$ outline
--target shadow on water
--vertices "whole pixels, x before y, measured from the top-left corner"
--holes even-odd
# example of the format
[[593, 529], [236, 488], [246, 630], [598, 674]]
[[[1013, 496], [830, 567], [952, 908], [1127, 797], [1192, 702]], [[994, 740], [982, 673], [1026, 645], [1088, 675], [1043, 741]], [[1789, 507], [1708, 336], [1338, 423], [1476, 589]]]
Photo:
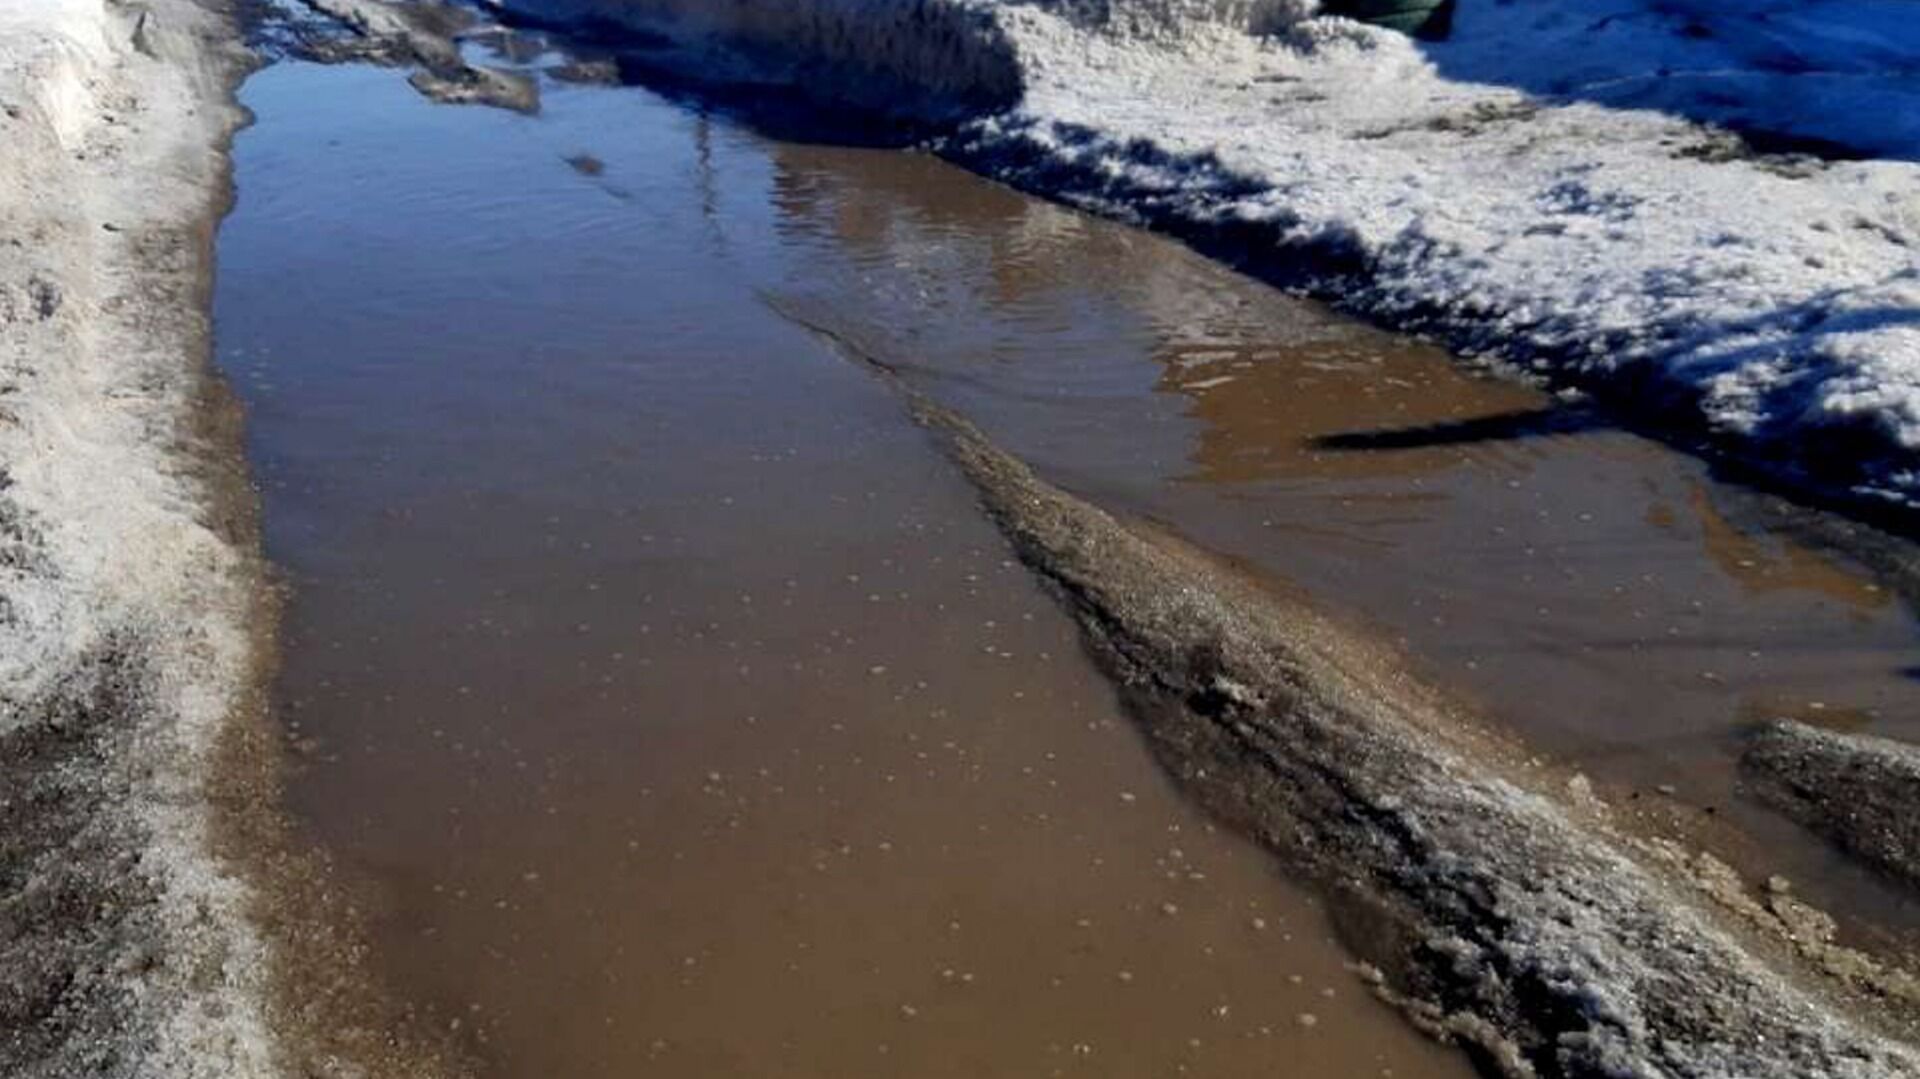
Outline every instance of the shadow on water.
[[[1772, 869], [1898, 926], [1914, 925], [1910, 905], [1837, 866], [1823, 850], [1744, 799], [1731, 765], [1737, 731], [1762, 719], [1787, 716], [1911, 739], [1910, 710], [1911, 614], [1893, 590], [1860, 569], [1861, 526], [1708, 480], [1702, 465], [1628, 436], [1608, 411], [1479, 372], [1414, 339], [1360, 328], [1157, 238], [1021, 199], [1003, 187], [943, 184], [941, 163], [921, 154], [838, 155], [819, 148], [775, 148], [780, 234], [807, 251], [801, 276], [770, 291], [777, 310], [873, 357], [973, 421], [1058, 483], [1108, 506], [1161, 524], [1258, 572], [1270, 572], [1382, 629], [1513, 729], [1632, 800], [1672, 787], [1699, 818], [1723, 818], [1758, 835]], [[1897, 573], [1902, 548], [1889, 544], [1886, 565]]]
[[[1737, 463], [1708, 457], [1709, 474], [1721, 488], [1725, 508], [1709, 514], [1703, 506], [1695, 508], [1703, 518], [1727, 516], [1720, 529], [1729, 536], [1769, 535], [1790, 541], [1796, 548], [1868, 570], [1901, 600], [1907, 610], [1920, 612], [1920, 552], [1906, 536], [1879, 528], [1870, 520], [1854, 520], [1802, 502], [1773, 496], [1771, 479]], [[1344, 431], [1312, 437], [1308, 444], [1315, 450], [1338, 454], [1393, 454], [1440, 448], [1506, 443], [1621, 429], [1596, 408], [1580, 405], [1551, 405], [1453, 421]], [[1756, 563], [1748, 550], [1722, 568], [1739, 577], [1741, 568]], [[1920, 681], [1920, 665], [1898, 670], [1900, 677]]]
[[786, 57], [760, 55], [732, 46], [724, 55], [711, 48], [696, 52], [665, 34], [602, 17], [548, 18], [518, 5], [489, 8], [489, 17], [507, 29], [545, 36], [576, 60], [600, 67], [604, 74], [593, 81], [644, 89], [671, 102], [700, 111], [713, 111], [754, 132], [781, 142], [859, 148], [899, 149], [924, 142], [968, 115], [978, 115], [1001, 106], [983, 102], [957, 106], [942, 121], [930, 121], [905, 112], [849, 103], [844, 96], [823, 88], [815, 89], [805, 67]]
[[690, 75], [664, 50], [623, 50], [613, 60], [620, 85], [645, 89], [679, 105], [721, 113], [730, 120], [776, 141], [852, 148], [897, 149], [909, 147], [927, 138], [935, 129], [929, 124], [877, 111], [836, 105], [807, 94], [788, 84], [762, 84], [706, 81]]
[[[723, 117], [780, 142], [885, 149], [930, 144], [944, 155], [1042, 197], [1129, 207], [1143, 224], [1174, 235], [1203, 253], [1265, 283], [1327, 300], [1351, 313], [1378, 319], [1367, 307], [1368, 260], [1353, 237], [1322, 229], [1303, 243], [1299, 221], [1283, 213], [1261, 224], [1226, 215], [1205, 215], [1221, 224], [1192, 224], [1192, 204], [1229, 204], [1264, 189], [1264, 183], [1205, 153], [1177, 157], [1151, 145], [1103, 146], [1105, 135], [1090, 129], [1049, 129], [1049, 138], [1086, 147], [1082, 162], [1118, 155], [1157, 168], [1113, 172], [1065, 162], [1066, 156], [971, 146], [955, 133], [969, 112], [963, 108], [936, 122], [845, 104], [780, 64], [760, 65], [751, 57], [713, 77], [664, 35], [599, 18], [557, 23], [519, 9], [497, 12], [504, 24], [552, 36], [576, 56], [609, 64], [617, 81]], [[1420, 44], [1439, 69], [1455, 79], [1507, 85], [1549, 98], [1575, 98], [1615, 107], [1657, 107], [1738, 129], [1733, 103], [1758, 110], [1799, 91], [1793, 77], [1818, 75], [1826, 69], [1795, 51], [1772, 20], [1785, 9], [1779, 2], [1731, 14], [1701, 0], [1676, 0], [1657, 9], [1581, 17], [1534, 4], [1466, 5], [1449, 39]], [[1817, 446], [1785, 444], [1758, 451], [1706, 428], [1691, 374], [1681, 381], [1661, 371], [1675, 356], [1723, 370], [1740, 365], [1762, 346], [1739, 343], [1771, 330], [1824, 334], [1857, 333], [1920, 318], [1920, 311], [1881, 308], [1833, 315], [1833, 295], [1755, 319], [1702, 324], [1634, 372], [1583, 373], [1578, 364], [1549, 365], [1548, 386], [1593, 394], [1577, 414], [1544, 420], [1543, 434], [1613, 425], [1704, 457], [1723, 480], [1755, 487], [1904, 536], [1920, 534], [1920, 517], [1910, 508], [1855, 491], [1885, 459], [1886, 447], [1874, 432], [1838, 424], [1820, 435]], [[1611, 33], [1656, 30], [1690, 44], [1722, 34], [1729, 58], [1771, 77], [1732, 87], [1704, 112], [1689, 112], [1687, 94], [1649, 97], [1647, 87], [1689, 76], [1669, 66], [1596, 75], [1594, 43]], [[1460, 351], [1484, 352], [1518, 363], [1554, 357], [1517, 353], [1513, 341], [1446, 321], [1444, 311], [1395, 310], [1397, 329], [1432, 335]], [[1479, 422], [1462, 430], [1357, 433], [1324, 441], [1326, 450], [1387, 449], [1433, 437], [1511, 440], [1530, 429]], [[1748, 151], [1837, 157], [1860, 156], [1836, 142], [1799, 134], [1741, 130]], [[1537, 27], [1543, 42], [1568, 41], [1566, 63], [1538, 63], [1539, 51], [1498, 47], [1499, 40]], [[1557, 37], [1551, 32], [1576, 17], [1588, 19], [1587, 34]], [[747, 72], [787, 70], [787, 77], [764, 80]], [[1806, 394], [1808, 387], [1795, 383], [1769, 392]]]
[[1490, 442], [1515, 441], [1552, 435], [1572, 434], [1606, 425], [1595, 412], [1584, 409], [1550, 406], [1458, 421], [1396, 428], [1351, 431], [1320, 436], [1312, 441], [1316, 448], [1337, 451], [1393, 451]]
[[[1077, 206], [1125, 207], [1134, 223], [1168, 235], [1242, 274], [1295, 294], [1316, 297], [1351, 315], [1409, 334], [1427, 337], [1457, 353], [1485, 356], [1528, 368], [1551, 390], [1587, 394], [1585, 427], [1611, 425], [1705, 459], [1719, 480], [1753, 488], [1902, 537], [1920, 536], [1920, 510], [1862, 490], [1891, 451], [1877, 430], [1836, 424], [1816, 438], [1764, 441], [1731, 437], [1706, 423], [1693, 360], [1724, 370], [1742, 360], [1743, 340], [1773, 328], [1825, 334], [1853, 333], [1920, 317], [1911, 310], [1879, 308], [1835, 315], [1817, 310], [1820, 301], [1785, 309], [1762, 320], [1704, 320], [1639, 360], [1596, 365], [1584, 348], [1577, 354], [1527, 345], [1527, 333], [1459, 319], [1443, 306], [1410, 302], [1403, 296], [1379, 294], [1373, 285], [1371, 260], [1356, 237], [1342, 230], [1320, 227], [1280, 208], [1259, 222], [1221, 211], [1263, 185], [1207, 153], [1176, 159], [1156, 149], [1119, 144], [1096, 131], [1055, 126], [1044, 136], [1086, 151], [1067, 155], [1015, 137], [984, 145], [960, 138], [938, 144], [941, 155], [1029, 193]], [[1097, 163], [1119, 157], [1161, 167], [1109, 171]], [[1637, 343], [1624, 338], [1601, 343], [1616, 354]], [[1794, 384], [1773, 392], [1808, 392], [1809, 386]]]

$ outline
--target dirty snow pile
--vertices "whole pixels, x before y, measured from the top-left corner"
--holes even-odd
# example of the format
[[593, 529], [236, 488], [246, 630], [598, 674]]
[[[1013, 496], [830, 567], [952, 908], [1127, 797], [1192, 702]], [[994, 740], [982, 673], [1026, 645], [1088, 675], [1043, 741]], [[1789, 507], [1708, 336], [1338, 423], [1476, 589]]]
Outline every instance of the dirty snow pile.
[[264, 948], [247, 923], [248, 890], [214, 857], [209, 781], [217, 744], [249, 681], [249, 556], [214, 528], [193, 424], [205, 377], [207, 226], [223, 189], [222, 141], [238, 118], [226, 100], [228, 24], [193, 0], [0, 0], [0, 788], [0, 1072], [14, 1077], [272, 1075], [264, 1004]]
[[1307, 0], [493, 0], [532, 14], [614, 16], [665, 28], [709, 29], [855, 67], [888, 87], [916, 76], [933, 92], [971, 83], [984, 114], [945, 144], [950, 155], [1030, 189], [1197, 237], [1275, 272], [1307, 270], [1309, 284], [1382, 321], [1436, 333], [1460, 348], [1531, 367], [1663, 427], [1705, 436], [1783, 476], [1912, 504], [1920, 494], [1920, 0], [1459, 0], [1450, 38], [1431, 43], [1323, 15]]
[[[1002, 22], [1023, 59], [1026, 93], [1018, 109], [977, 123], [957, 144], [960, 155], [1017, 181], [1094, 207], [1209, 236], [1259, 260], [1277, 247], [1326, 272], [1319, 283], [1370, 315], [1439, 333], [1461, 347], [1528, 365], [1656, 421], [1701, 431], [1778, 472], [1910, 503], [1920, 498], [1920, 3], [1914, 0], [1462, 0], [1449, 42], [1433, 44], [1331, 18], [1301, 20], [1277, 35], [1256, 36], [1202, 21], [1172, 41], [1093, 33], [1039, 9], [1008, 9]], [[1849, 149], [1862, 160], [1754, 153], [1778, 144]]]

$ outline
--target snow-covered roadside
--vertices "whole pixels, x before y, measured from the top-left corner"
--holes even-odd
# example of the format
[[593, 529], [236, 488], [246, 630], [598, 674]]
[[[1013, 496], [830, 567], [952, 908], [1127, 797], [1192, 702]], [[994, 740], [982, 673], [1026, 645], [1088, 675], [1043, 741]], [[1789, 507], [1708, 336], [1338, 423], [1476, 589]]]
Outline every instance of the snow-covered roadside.
[[241, 61], [229, 17], [211, 0], [0, 0], [0, 783], [0, 1072], [16, 1076], [261, 1076], [277, 1072], [266, 1014], [269, 967], [265, 945], [249, 922], [250, 889], [216, 857], [210, 782], [218, 744], [250, 692], [259, 567], [239, 536], [223, 534], [211, 462], [228, 447], [209, 446], [198, 432], [208, 377], [206, 290], [212, 225], [225, 191], [223, 142], [240, 120], [227, 88]]
[[[1837, 0], [1795, 5], [1765, 4], [1462, 0], [1452, 42], [1433, 46], [1332, 18], [1301, 21], [1283, 35], [1258, 37], [1217, 21], [1188, 22], [1171, 38], [1101, 34], [1034, 7], [1007, 7], [1001, 19], [1022, 58], [1027, 90], [1017, 110], [978, 122], [954, 144], [958, 155], [1012, 180], [1095, 208], [1231, 242], [1255, 259], [1304, 256], [1345, 304], [1389, 322], [1439, 333], [1460, 347], [1531, 367], [1654, 419], [1714, 434], [1724, 445], [1793, 479], [1814, 479], [1911, 504], [1920, 498], [1920, 164], [1920, 5], [1909, 0]], [[1905, 156], [1842, 162], [1758, 156], [1707, 119]]]
[[[1307, 0], [487, 0], [538, 21], [621, 20], [683, 40], [716, 33], [785, 59], [789, 72], [836, 96], [862, 81], [887, 104], [926, 105], [899, 87], [911, 81], [934, 102], [967, 99], [991, 111], [944, 144], [952, 157], [1028, 189], [1215, 243], [1260, 267], [1295, 275], [1354, 310], [1587, 390], [1654, 426], [1700, 435], [1787, 480], [1913, 506], [1920, 504], [1920, 0], [1460, 0], [1451, 39], [1435, 44], [1316, 14]], [[1823, 157], [1757, 152], [1816, 149]]]

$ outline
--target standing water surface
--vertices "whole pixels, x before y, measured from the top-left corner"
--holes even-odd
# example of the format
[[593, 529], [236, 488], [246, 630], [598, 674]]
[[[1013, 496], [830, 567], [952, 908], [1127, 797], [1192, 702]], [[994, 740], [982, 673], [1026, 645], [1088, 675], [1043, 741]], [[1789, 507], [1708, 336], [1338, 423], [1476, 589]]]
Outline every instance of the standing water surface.
[[1440, 678], [1557, 756], [1677, 812], [1731, 818], [1814, 898], [1901, 930], [1914, 909], [1736, 793], [1735, 731], [1777, 713], [1911, 737], [1918, 704], [1908, 612], [1856, 569], [1738, 523], [1741, 500], [1692, 460], [1581, 420], [1528, 388], [1465, 374], [1439, 352], [1352, 325], [1149, 236], [1022, 197], [921, 155], [774, 141], [635, 90], [550, 87], [540, 118], [425, 105], [392, 72], [282, 64], [255, 76], [243, 95], [260, 120], [235, 146], [240, 202], [221, 233], [220, 358], [248, 400], [270, 552], [296, 585], [285, 625], [281, 710], [309, 751], [291, 793], [295, 816], [350, 872], [378, 889], [378, 973], [466, 1039], [495, 1075], [1020, 1075], [1463, 1074], [1462, 1060], [1415, 1037], [1346, 973], [1323, 914], [1254, 850], [1216, 832], [1171, 793], [1053, 605], [1036, 589], [890, 390], [839, 353], [870, 352], [1065, 485], [1111, 506], [1158, 518], [1398, 639]]
[[[374, 968], [392, 989], [468, 1040], [486, 1073], [513, 1076], [1250, 1075], [1285, 1060], [1314, 1074], [1464, 1075], [1459, 1058], [1418, 1038], [1348, 973], [1320, 912], [1255, 850], [1215, 830], [1170, 791], [1077, 644], [1074, 628], [1037, 589], [891, 391], [764, 302], [760, 284], [807, 278], [814, 260], [775, 145], [636, 91], [554, 91], [541, 119], [425, 105], [390, 71], [280, 64], [251, 79], [243, 97], [259, 119], [235, 146], [239, 201], [221, 237], [220, 353], [250, 405], [251, 451], [263, 483], [268, 550], [292, 580], [279, 691], [284, 716], [308, 750], [289, 793], [295, 818], [377, 897]], [[982, 182], [947, 171], [958, 196]]]

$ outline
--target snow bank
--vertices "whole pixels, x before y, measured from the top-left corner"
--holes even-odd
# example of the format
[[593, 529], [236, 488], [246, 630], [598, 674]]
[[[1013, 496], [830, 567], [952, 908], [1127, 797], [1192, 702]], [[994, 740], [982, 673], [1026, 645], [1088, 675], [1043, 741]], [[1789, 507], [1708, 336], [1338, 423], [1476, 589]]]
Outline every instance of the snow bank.
[[238, 118], [226, 102], [228, 26], [192, 0], [150, 0], [138, 7], [102, 0], [0, 0], [0, 415], [0, 768], [7, 794], [0, 802], [0, 937], [7, 953], [0, 985], [0, 1072], [24, 1077], [93, 1075], [264, 1076], [276, 1071], [264, 1010], [267, 967], [263, 945], [248, 922], [249, 890], [214, 856], [209, 786], [217, 745], [250, 683], [251, 558], [210, 525], [212, 492], [200, 478], [209, 452], [192, 433], [205, 378], [207, 227], [223, 185], [221, 142]]
[[64, 146], [74, 146], [94, 114], [93, 101], [83, 73], [102, 64], [110, 53], [97, 5], [78, 0], [50, 0], [38, 5], [21, 0], [7, 0], [0, 4], [0, 47], [14, 73], [13, 79], [26, 104]]
[[[730, 48], [748, 50], [761, 76], [775, 68], [780, 77], [809, 85], [817, 91], [872, 107], [887, 107], [910, 99], [918, 113], [1007, 108], [1019, 97], [1020, 73], [1014, 56], [998, 25], [994, 0], [806, 0], [789, 4], [770, 0], [485, 0], [500, 11], [582, 27], [608, 21], [668, 36], [684, 44], [723, 38]], [[709, 73], [726, 60], [705, 54], [688, 60], [687, 67]]]
[[[1701, 430], [1776, 470], [1910, 503], [1920, 494], [1920, 169], [1905, 157], [1920, 157], [1920, 87], [1907, 68], [1920, 53], [1920, 7], [1909, 0], [1840, 0], [1796, 5], [1628, 2], [1588, 5], [1465, 0], [1451, 44], [1429, 45], [1331, 18], [1301, 22], [1277, 38], [1195, 27], [1176, 49], [1093, 33], [1037, 10], [1008, 8], [1003, 18], [1026, 66], [1026, 94], [1018, 109], [977, 122], [953, 144], [956, 154], [1011, 179], [1113, 213], [1234, 242], [1255, 260], [1304, 256], [1321, 288], [1377, 318], [1440, 333], [1468, 350], [1519, 362], [1658, 420]], [[1879, 150], [1886, 158], [1838, 161], [1759, 155], [1710, 120]], [[1870, 112], [1898, 98], [1905, 111]]]
[[1913, 505], [1920, 494], [1920, 1], [1898, 0], [1461, 0], [1450, 41], [1431, 44], [1314, 13], [1313, 0], [763, 0], [495, 0], [526, 13], [591, 13], [683, 33], [738, 31], [830, 64], [884, 66], [893, 85], [919, 78], [921, 89], [992, 106], [944, 145], [951, 156], [1033, 190], [1220, 244], [1257, 266], [1305, 273], [1306, 284], [1380, 320], [1440, 334], [1463, 350], [1521, 364], [1665, 426], [1702, 434], [1787, 478]]
[[1828, 141], [1871, 155], [1913, 159], [1920, 156], [1920, 6], [1909, 0], [1617, 0], [1573, 4], [1540, 0], [1503, 3], [1469, 0], [1457, 20], [1454, 38], [1427, 51], [1440, 75], [1451, 80], [1515, 87], [1554, 99], [1590, 101], [1616, 108], [1654, 109], [1731, 126]]
[[[675, 65], [700, 78], [729, 77], [752, 81], [774, 76], [865, 107], [944, 117], [961, 110], [1000, 110], [1018, 102], [1026, 72], [1002, 24], [1005, 0], [503, 0], [481, 0], [507, 14], [587, 30], [613, 24], [663, 36], [683, 46], [713, 40], [750, 53], [750, 66], [736, 69], [730, 57], [708, 53], [680, 58]], [[1089, 31], [1172, 43], [1197, 22], [1262, 33], [1286, 28], [1312, 11], [1318, 0], [1023, 0]]]

